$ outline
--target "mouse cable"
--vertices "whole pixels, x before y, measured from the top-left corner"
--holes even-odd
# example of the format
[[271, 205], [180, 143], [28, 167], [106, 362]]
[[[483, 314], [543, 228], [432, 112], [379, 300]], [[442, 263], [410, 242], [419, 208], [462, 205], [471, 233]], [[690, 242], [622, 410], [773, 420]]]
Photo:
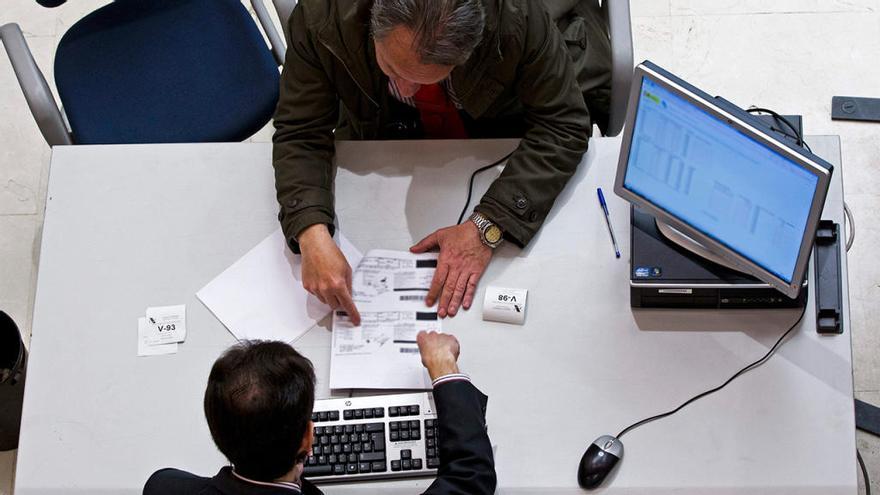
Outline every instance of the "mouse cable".
[[473, 188], [475, 177], [480, 173], [495, 167], [508, 160], [513, 153], [512, 151], [500, 159], [488, 165], [482, 167], [474, 171], [471, 175], [469, 181], [467, 197], [466, 201], [456, 224], [461, 224], [466, 214], [472, 198]]
[[859, 450], [857, 448], [857, 460], [860, 467], [862, 473], [865, 486], [865, 495], [871, 495], [871, 487], [869, 475], [862, 457]]
[[804, 147], [812, 153], [811, 149], [804, 139], [802, 135], [788, 120], [778, 113], [769, 109], [758, 107], [751, 107], [745, 111], [749, 113], [762, 113], [771, 115], [777, 120], [781, 121], [784, 124], [793, 132], [798, 145]]
[[733, 381], [745, 373], [762, 365], [772, 356], [781, 345], [785, 339], [799, 324], [802, 320], [806, 312], [806, 305], [799, 317], [791, 327], [783, 333], [772, 347], [764, 356], [748, 365], [740, 370], [719, 386], [699, 394], [689, 399], [674, 409], [664, 413], [641, 420], [623, 429], [616, 437], [619, 439], [628, 432], [648, 423], [673, 415], [688, 405], [702, 398], [712, 394], [724, 388]]

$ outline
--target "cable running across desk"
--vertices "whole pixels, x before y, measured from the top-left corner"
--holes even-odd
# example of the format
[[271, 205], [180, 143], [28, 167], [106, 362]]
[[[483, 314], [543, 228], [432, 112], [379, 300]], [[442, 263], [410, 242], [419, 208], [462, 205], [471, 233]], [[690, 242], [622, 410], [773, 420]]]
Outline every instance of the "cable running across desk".
[[466, 214], [472, 198], [473, 186], [476, 175], [484, 171], [488, 170], [497, 166], [504, 162], [512, 156], [513, 152], [511, 152], [500, 159], [490, 164], [475, 170], [471, 175], [469, 181], [467, 197], [466, 201], [456, 224], [461, 224]]
[[660, 419], [673, 415], [688, 405], [702, 398], [721, 390], [736, 379], [747, 372], [764, 364], [778, 349], [786, 338], [801, 322], [806, 312], [806, 305], [795, 323], [785, 333], [783, 333], [772, 347], [764, 356], [748, 365], [740, 370], [719, 386], [699, 394], [689, 399], [674, 409], [639, 421], [623, 429], [616, 437], [619, 439], [627, 433], [641, 426]]

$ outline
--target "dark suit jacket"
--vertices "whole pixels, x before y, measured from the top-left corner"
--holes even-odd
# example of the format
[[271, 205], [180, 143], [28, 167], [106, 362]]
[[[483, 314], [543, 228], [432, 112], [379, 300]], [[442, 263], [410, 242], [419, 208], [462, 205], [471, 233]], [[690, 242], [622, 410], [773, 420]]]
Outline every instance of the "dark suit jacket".
[[[496, 485], [493, 454], [486, 430], [485, 415], [487, 397], [468, 381], [451, 381], [437, 385], [433, 392], [438, 415], [440, 462], [437, 478], [423, 494], [428, 495], [477, 495], [494, 493]], [[297, 492], [285, 487], [251, 484], [232, 475], [232, 468], [226, 466], [214, 478], [200, 477], [184, 471], [173, 469], [162, 469], [153, 474], [144, 487], [144, 495], [236, 495], [240, 494], [267, 495], [291, 495]], [[307, 480], [303, 480], [301, 494], [306, 495], [318, 495], [323, 493]]]

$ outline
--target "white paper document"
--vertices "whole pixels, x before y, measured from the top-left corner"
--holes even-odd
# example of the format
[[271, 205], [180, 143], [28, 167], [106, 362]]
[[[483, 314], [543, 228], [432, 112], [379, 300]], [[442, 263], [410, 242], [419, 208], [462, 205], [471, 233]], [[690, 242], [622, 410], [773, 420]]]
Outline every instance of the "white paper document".
[[177, 305], [173, 306], [153, 307], [147, 308], [145, 313], [147, 322], [147, 334], [150, 341], [162, 344], [173, 343], [179, 343], [185, 341], [186, 335], [186, 314], [185, 305]]
[[[331, 309], [306, 291], [302, 286], [301, 257], [292, 253], [287, 246], [282, 232], [279, 228], [199, 291], [195, 294], [237, 339], [259, 339], [292, 342], [330, 313]], [[337, 243], [353, 269], [357, 266], [362, 255], [342, 234], [337, 233]]]
[[138, 318], [138, 356], [150, 356], [176, 353], [178, 349], [178, 342], [163, 343], [156, 337], [152, 335], [151, 326], [145, 317]]
[[334, 312], [330, 381], [330, 389], [353, 388], [382, 389], [431, 389], [431, 381], [421, 362], [415, 336], [421, 331], [441, 331], [441, 324], [435, 308], [426, 308], [425, 299], [436, 269], [438, 253], [415, 254], [400, 251], [372, 250], [362, 259], [353, 276], [353, 296], [361, 317], [361, 326], [354, 326], [345, 311]]

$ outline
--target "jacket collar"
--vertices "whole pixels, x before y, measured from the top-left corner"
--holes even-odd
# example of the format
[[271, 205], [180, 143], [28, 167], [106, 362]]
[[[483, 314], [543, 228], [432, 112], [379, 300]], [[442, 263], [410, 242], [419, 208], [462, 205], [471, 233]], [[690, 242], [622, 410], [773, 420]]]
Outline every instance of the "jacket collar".
[[257, 495], [300, 495], [302, 492], [300, 486], [292, 483], [282, 483], [262, 482], [248, 479], [234, 473], [232, 467], [227, 466], [222, 468], [213, 479], [215, 485], [218, 490], [225, 494], [234, 494], [247, 493]]

